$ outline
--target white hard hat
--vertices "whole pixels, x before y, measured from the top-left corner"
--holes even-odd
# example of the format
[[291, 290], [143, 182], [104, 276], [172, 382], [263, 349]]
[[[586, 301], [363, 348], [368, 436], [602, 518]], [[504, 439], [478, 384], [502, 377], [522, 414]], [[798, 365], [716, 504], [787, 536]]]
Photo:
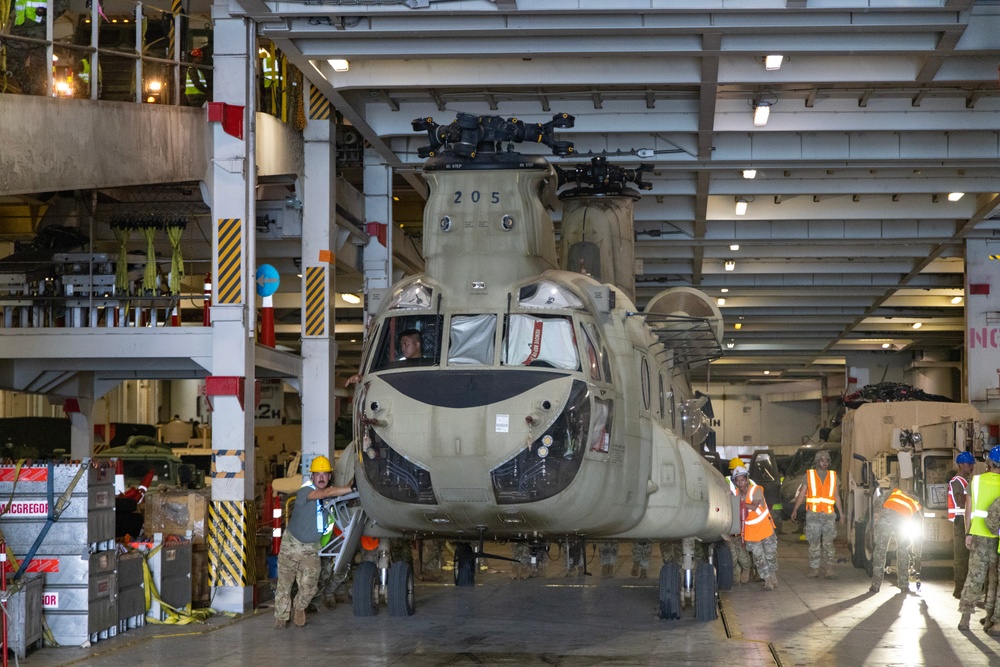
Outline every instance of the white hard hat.
[[738, 466], [734, 469], [732, 474], [734, 478], [738, 476], [747, 476], [748, 478], [749, 473], [747, 468], [743, 466]]

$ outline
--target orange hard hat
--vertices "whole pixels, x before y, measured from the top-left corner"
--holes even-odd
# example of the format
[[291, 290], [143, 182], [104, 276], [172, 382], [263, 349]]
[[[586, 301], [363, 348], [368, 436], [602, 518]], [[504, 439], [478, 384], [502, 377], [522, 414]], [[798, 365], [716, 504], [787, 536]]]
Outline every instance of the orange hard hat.
[[193, 57], [200, 57], [204, 54], [203, 53], [201, 48], [195, 48], [189, 53]]

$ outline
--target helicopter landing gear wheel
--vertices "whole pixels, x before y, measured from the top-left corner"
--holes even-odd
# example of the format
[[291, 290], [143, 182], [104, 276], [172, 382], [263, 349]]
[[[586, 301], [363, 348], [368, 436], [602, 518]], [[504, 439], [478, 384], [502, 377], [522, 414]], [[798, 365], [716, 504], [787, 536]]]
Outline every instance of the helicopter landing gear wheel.
[[669, 562], [662, 566], [659, 577], [659, 619], [679, 619], [681, 608], [680, 583], [680, 569], [677, 563]]
[[352, 590], [354, 616], [360, 617], [371, 617], [378, 614], [379, 589], [380, 585], [378, 574], [378, 569], [375, 563], [368, 561], [364, 561], [358, 567], [355, 574]]
[[405, 562], [396, 562], [391, 565], [388, 578], [388, 585], [387, 604], [390, 615], [394, 617], [406, 617], [411, 616], [415, 613], [414, 582], [412, 564]]

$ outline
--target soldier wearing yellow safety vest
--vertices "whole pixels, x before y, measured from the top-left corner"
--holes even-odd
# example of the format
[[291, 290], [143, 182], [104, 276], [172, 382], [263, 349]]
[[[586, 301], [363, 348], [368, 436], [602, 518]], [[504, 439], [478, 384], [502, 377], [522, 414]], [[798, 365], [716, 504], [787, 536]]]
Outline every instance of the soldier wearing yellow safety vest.
[[[6, 49], [6, 68], [0, 68], [0, 93], [14, 93], [34, 95], [48, 95], [52, 92], [47, 87], [47, 71], [51, 65], [47, 57], [45, 48], [35, 43], [15, 39], [11, 40], [3, 39], [0, 49]], [[34, 40], [46, 40], [46, 16], [48, 4], [45, 0], [14, 0], [12, 15], [0, 17], [0, 23], [8, 27], [4, 30], [15, 37], [25, 37]], [[53, 21], [59, 18], [69, 8], [69, 0], [53, 0]]]
[[774, 590], [777, 586], [777, 538], [769, 509], [765, 500], [762, 487], [750, 481], [748, 471], [743, 465], [734, 469], [732, 476], [735, 481], [737, 495], [741, 504], [741, 536], [747, 550], [752, 556], [759, 575], [764, 581], [765, 590]]
[[973, 477], [969, 485], [965, 511], [967, 522], [967, 532], [965, 543], [970, 552], [968, 572], [963, 588], [959, 608], [961, 615], [958, 630], [968, 630], [971, 614], [975, 609], [978, 598], [984, 593], [984, 583], [988, 583], [986, 604], [988, 631], [996, 621], [992, 619], [995, 607], [998, 553], [998, 534], [989, 527], [986, 520], [994, 501], [1000, 498], [1000, 445], [992, 447], [987, 456], [988, 472]]
[[[897, 583], [902, 592], [909, 592], [909, 582], [910, 546], [920, 549], [920, 531], [922, 522], [921, 507], [917, 499], [895, 488], [885, 499], [875, 515], [874, 553], [872, 559], [873, 573], [869, 592], [875, 593], [879, 591], [883, 579], [889, 540], [895, 535], [896, 549]], [[891, 488], [892, 484], [890, 478], [885, 478], [879, 482], [879, 488]]]
[[806, 576], [812, 578], [820, 577], [824, 559], [825, 565], [824, 576], [829, 579], [836, 578], [832, 568], [835, 561], [834, 550], [834, 541], [837, 531], [834, 511], [839, 514], [841, 524], [846, 521], [839, 497], [839, 481], [836, 472], [830, 469], [831, 457], [829, 451], [821, 450], [816, 453], [814, 461], [815, 468], [807, 471], [806, 482], [799, 491], [791, 514], [792, 521], [796, 520], [797, 512], [804, 500], [806, 504], [806, 513], [805, 536], [809, 543], [809, 562], [810, 570]]
[[969, 552], [965, 545], [966, 525], [965, 510], [967, 491], [975, 462], [973, 455], [967, 451], [963, 451], [956, 458], [957, 471], [954, 477], [950, 480], [948, 490], [948, 518], [953, 524], [953, 569], [955, 585], [953, 595], [956, 599], [960, 599], [963, 586], [968, 572]]
[[[352, 492], [349, 486], [341, 487], [329, 486], [333, 471], [327, 456], [315, 456], [310, 466], [311, 479], [300, 488], [296, 495], [291, 517], [283, 537], [278, 558], [278, 578], [275, 596], [275, 608], [276, 628], [286, 628], [291, 610], [294, 606], [294, 623], [300, 627], [306, 625], [306, 609], [316, 592], [321, 568], [319, 552], [322, 538], [330, 521], [321, 503], [321, 499], [342, 496]], [[293, 602], [291, 598], [292, 583], [298, 581], [298, 592]]]
[[203, 106], [208, 99], [208, 93], [209, 89], [205, 72], [198, 65], [202, 63], [203, 57], [203, 51], [199, 48], [195, 48], [189, 53], [195, 65], [187, 68], [186, 75], [185, 98], [190, 106], [199, 107]]

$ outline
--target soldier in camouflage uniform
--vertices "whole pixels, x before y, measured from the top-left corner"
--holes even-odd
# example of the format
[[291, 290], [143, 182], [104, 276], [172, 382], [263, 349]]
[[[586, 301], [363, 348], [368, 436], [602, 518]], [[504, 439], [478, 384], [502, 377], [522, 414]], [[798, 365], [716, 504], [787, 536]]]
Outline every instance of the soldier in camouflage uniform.
[[422, 553], [421, 580], [426, 581], [437, 582], [442, 580], [443, 553], [445, 541], [440, 539], [427, 539], [423, 541], [421, 549]]
[[[922, 521], [919, 501], [898, 489], [893, 489], [887, 495], [875, 515], [874, 555], [872, 559], [873, 573], [869, 592], [874, 593], [879, 591], [884, 574], [888, 544], [894, 534], [896, 542], [896, 566], [898, 587], [907, 593], [909, 589], [909, 571], [910, 559], [909, 546], [905, 533], [906, 524], [912, 520]], [[880, 482], [880, 488], [892, 489], [892, 481], [887, 478]], [[921, 548], [918, 542], [914, 547]]]
[[632, 544], [632, 556], [633, 564], [631, 572], [632, 576], [642, 579], [647, 578], [649, 565], [652, 552], [652, 542], [649, 540], [640, 540]]
[[585, 569], [584, 565], [585, 555], [584, 549], [582, 541], [578, 540], [568, 539], [566, 542], [566, 568], [565, 577], [583, 576]]
[[[664, 565], [669, 562], [676, 563], [683, 568], [683, 540], [661, 540], [659, 543], [659, 548]], [[707, 561], [704, 544], [698, 540], [694, 540], [693, 553], [693, 565], [696, 569], [698, 565]]]
[[[741, 532], [739, 536], [744, 552], [748, 552], [757, 568], [759, 577], [764, 581], [766, 590], [774, 590], [777, 586], [777, 537], [769, 509], [765, 501], [762, 488], [750, 481], [747, 469], [743, 466], [739, 466], [733, 470], [732, 477], [741, 506]], [[740, 583], [748, 583], [750, 571], [748, 555], [746, 564], [741, 562]], [[737, 536], [733, 536], [732, 543], [736, 543]]]
[[[291, 609], [294, 605], [294, 621], [297, 626], [304, 626], [306, 622], [306, 609], [316, 592], [318, 580], [321, 572], [320, 541], [329, 520], [320, 502], [324, 498], [341, 496], [352, 492], [351, 487], [329, 486], [332, 470], [328, 457], [316, 456], [310, 465], [311, 483], [304, 485], [297, 493], [287, 528], [283, 535], [278, 558], [278, 578], [275, 596], [275, 627], [286, 628]], [[298, 582], [298, 593], [293, 601], [291, 597], [292, 584]]]
[[[965, 515], [969, 526], [965, 544], [970, 550], [968, 574], [962, 592], [959, 608], [961, 616], [957, 629], [968, 630], [971, 614], [975, 610], [976, 602], [983, 591], [984, 583], [988, 581], [986, 605], [987, 611], [985, 629], [989, 632], [996, 621], [992, 619], [995, 613], [998, 548], [997, 533], [989, 528], [987, 520], [995, 502], [1000, 496], [1000, 445], [991, 448], [987, 458], [988, 472], [974, 476], [968, 490]], [[1000, 506], [995, 513], [1000, 517]]]
[[532, 549], [528, 542], [524, 541], [513, 542], [512, 549], [512, 556], [515, 560], [513, 567], [512, 579], [518, 580], [527, 578], [530, 576], [538, 576], [532, 574]]
[[836, 577], [832, 567], [835, 561], [836, 516], [839, 514], [841, 524], [846, 520], [839, 497], [839, 479], [835, 471], [829, 469], [831, 462], [829, 451], [821, 450], [815, 454], [814, 468], [807, 471], [806, 480], [798, 492], [791, 515], [792, 521], [796, 521], [798, 510], [802, 503], [806, 502], [806, 516], [805, 535], [809, 545], [809, 562], [810, 570], [806, 577], [815, 578], [823, 574], [828, 580]]
[[618, 557], [619, 543], [615, 541], [605, 542], [600, 543], [598, 549], [602, 566], [602, 577], [613, 577]]

